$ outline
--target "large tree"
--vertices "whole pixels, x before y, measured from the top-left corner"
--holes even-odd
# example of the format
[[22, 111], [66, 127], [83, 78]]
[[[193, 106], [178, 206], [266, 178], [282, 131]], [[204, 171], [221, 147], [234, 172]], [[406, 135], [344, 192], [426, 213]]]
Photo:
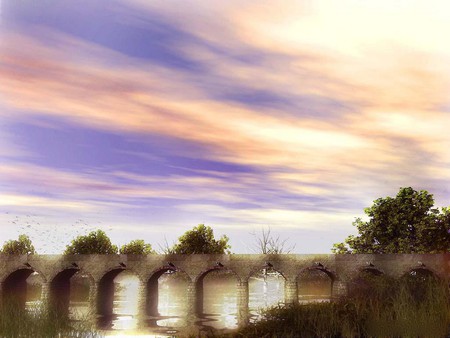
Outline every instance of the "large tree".
[[433, 195], [424, 190], [417, 191], [410, 187], [400, 189], [396, 197], [386, 197], [375, 200], [372, 206], [364, 210], [369, 219], [367, 222], [358, 217], [353, 223], [357, 228], [359, 234], [355, 236], [350, 236], [342, 243], [335, 243], [332, 251], [336, 253], [437, 253], [450, 252], [450, 208], [434, 208], [434, 200]]
[[0, 253], [7, 254], [35, 254], [36, 252], [34, 247], [30, 239], [27, 235], [23, 234], [19, 235], [18, 240], [10, 240], [4, 243], [3, 247], [0, 251]]
[[156, 253], [152, 248], [151, 244], [145, 243], [144, 240], [140, 239], [138, 240], [134, 240], [120, 247], [120, 254], [134, 254], [139, 255], [152, 254]]
[[65, 254], [117, 254], [118, 250], [117, 246], [112, 244], [111, 241], [104, 231], [100, 230], [90, 232], [88, 235], [82, 236], [78, 236], [76, 239], [72, 240], [71, 244], [66, 246]]
[[220, 254], [229, 253], [230, 246], [228, 243], [228, 237], [224, 235], [218, 240], [215, 240], [212, 228], [203, 224], [200, 224], [191, 230], [186, 231], [178, 240], [178, 242], [173, 247], [171, 251], [176, 254]]

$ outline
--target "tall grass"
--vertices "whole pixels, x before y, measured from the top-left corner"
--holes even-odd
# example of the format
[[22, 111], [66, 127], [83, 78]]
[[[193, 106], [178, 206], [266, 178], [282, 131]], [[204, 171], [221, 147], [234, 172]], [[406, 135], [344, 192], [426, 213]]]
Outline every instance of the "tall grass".
[[97, 338], [101, 336], [90, 323], [88, 320], [76, 321], [72, 321], [66, 316], [57, 311], [39, 304], [34, 305], [26, 310], [14, 302], [5, 302], [0, 309], [0, 338], [70, 338], [74, 337], [81, 338]]
[[306, 338], [367, 338], [371, 337], [382, 338], [418, 337], [429, 338], [441, 338], [450, 336], [450, 295], [448, 282], [441, 281], [433, 278], [408, 278], [397, 280], [392, 280], [384, 278], [373, 278], [373, 280], [358, 281], [349, 296], [332, 303], [316, 303], [283, 307], [273, 307], [263, 312], [262, 320], [247, 326], [228, 336], [235, 337], [245, 337], [272, 338], [276, 337], [291, 338], [297, 337]]

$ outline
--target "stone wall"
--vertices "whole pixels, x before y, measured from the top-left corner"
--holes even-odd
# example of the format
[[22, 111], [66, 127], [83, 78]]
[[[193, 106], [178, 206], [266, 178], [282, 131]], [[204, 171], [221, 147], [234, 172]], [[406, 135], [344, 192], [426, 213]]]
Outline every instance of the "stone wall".
[[429, 271], [442, 279], [450, 279], [450, 254], [397, 254], [375, 255], [296, 255], [292, 254], [274, 255], [148, 255], [144, 256], [130, 255], [0, 255], [0, 299], [13, 295], [16, 300], [24, 301], [24, 281], [33, 272], [37, 272], [42, 280], [43, 290], [43, 300], [64, 310], [68, 307], [70, 284], [70, 278], [78, 271], [90, 279], [90, 301], [92, 314], [106, 315], [112, 312], [113, 280], [121, 271], [128, 270], [140, 280], [139, 293], [139, 316], [144, 317], [157, 314], [158, 277], [163, 273], [170, 270], [185, 274], [189, 281], [187, 289], [188, 309], [188, 316], [193, 317], [202, 309], [203, 279], [206, 274], [215, 270], [224, 270], [232, 272], [236, 277], [239, 319], [244, 323], [248, 317], [248, 283], [251, 276], [263, 269], [272, 269], [282, 274], [285, 279], [285, 303], [296, 303], [298, 298], [297, 294], [299, 276], [310, 270], [318, 270], [327, 274], [331, 281], [332, 298], [346, 294], [349, 282], [363, 271], [370, 271], [394, 277], [398, 277], [418, 269]]

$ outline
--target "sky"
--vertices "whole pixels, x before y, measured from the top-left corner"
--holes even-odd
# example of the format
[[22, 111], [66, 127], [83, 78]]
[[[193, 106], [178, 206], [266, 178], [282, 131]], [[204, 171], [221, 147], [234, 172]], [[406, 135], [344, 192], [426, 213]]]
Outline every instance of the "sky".
[[265, 228], [289, 243], [295, 253], [329, 253], [333, 244], [356, 232], [351, 223], [378, 197], [394, 196], [401, 186], [427, 190], [434, 195], [436, 207], [450, 206], [450, 48], [448, 42], [450, 4], [446, 1], [378, 1], [344, 0], [229, 1], [66, 0], [1, 0], [0, 12], [0, 244], [25, 232], [29, 234], [39, 253], [61, 253], [73, 237], [100, 228], [119, 246], [139, 237], [157, 249], [173, 242], [186, 231], [201, 223], [212, 227], [217, 237], [227, 234], [234, 253], [255, 253], [256, 236]]

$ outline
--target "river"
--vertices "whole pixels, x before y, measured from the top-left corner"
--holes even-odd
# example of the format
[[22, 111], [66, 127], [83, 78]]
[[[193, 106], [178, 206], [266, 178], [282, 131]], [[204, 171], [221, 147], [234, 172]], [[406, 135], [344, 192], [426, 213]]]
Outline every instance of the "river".
[[[148, 319], [144, 324], [136, 319], [137, 309], [137, 294], [138, 282], [137, 277], [121, 273], [115, 280], [115, 290], [112, 317], [99, 319], [98, 327], [109, 336], [114, 336], [118, 334], [123, 337], [127, 334], [145, 337], [156, 337], [172, 336], [187, 326], [186, 309], [186, 295], [187, 281], [177, 274], [167, 274], [160, 276], [158, 283], [159, 290], [158, 303], [159, 316]], [[237, 304], [236, 279], [233, 274], [211, 272], [204, 278], [204, 298], [203, 315], [196, 317], [196, 326], [198, 330], [207, 331], [211, 329], [217, 330], [232, 329], [237, 327]], [[260, 314], [260, 310], [284, 302], [284, 278], [277, 273], [260, 274], [249, 279], [249, 299], [250, 321], [258, 320]], [[315, 289], [299, 289], [299, 302], [306, 302], [329, 299], [328, 286], [321, 286]], [[84, 301], [70, 301], [70, 311], [72, 319], [87, 319], [88, 303]]]

